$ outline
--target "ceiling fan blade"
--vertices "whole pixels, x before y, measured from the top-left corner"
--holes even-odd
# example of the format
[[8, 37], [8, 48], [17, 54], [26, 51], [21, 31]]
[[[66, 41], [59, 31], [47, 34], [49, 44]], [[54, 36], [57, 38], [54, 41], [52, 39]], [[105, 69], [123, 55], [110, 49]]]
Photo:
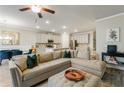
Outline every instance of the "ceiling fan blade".
[[30, 10], [30, 7], [25, 7], [27, 8], [18, 9], [21, 11], [22, 11]]
[[42, 10], [53, 14], [55, 13], [55, 11], [47, 8], [42, 8]]
[[40, 19], [41, 17], [42, 19], [42, 14], [41, 13], [37, 13]]

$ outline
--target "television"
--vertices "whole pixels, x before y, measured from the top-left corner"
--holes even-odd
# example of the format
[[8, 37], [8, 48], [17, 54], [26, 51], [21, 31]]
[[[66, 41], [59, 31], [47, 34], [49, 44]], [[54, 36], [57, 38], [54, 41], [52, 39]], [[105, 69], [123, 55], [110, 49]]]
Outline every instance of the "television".
[[108, 45], [107, 48], [107, 53], [112, 54], [118, 53], [117, 52], [117, 46], [115, 45]]

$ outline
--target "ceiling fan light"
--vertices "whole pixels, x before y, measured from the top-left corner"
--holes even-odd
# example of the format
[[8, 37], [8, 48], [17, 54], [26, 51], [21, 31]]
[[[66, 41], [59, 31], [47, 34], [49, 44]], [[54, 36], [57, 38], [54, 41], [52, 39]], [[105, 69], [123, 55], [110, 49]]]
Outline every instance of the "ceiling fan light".
[[41, 8], [40, 7], [40, 6], [33, 5], [31, 8], [32, 10], [32, 12], [37, 13], [39, 13]]

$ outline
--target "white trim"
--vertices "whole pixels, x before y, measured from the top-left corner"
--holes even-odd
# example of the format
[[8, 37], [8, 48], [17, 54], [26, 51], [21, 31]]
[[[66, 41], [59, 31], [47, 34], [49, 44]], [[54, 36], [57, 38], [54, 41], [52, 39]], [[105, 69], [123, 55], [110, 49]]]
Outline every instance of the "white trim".
[[120, 16], [124, 15], [124, 13], [120, 13], [118, 14], [117, 14], [110, 16], [102, 18], [96, 20], [95, 22], [98, 22], [106, 20], [112, 18], [119, 16]]

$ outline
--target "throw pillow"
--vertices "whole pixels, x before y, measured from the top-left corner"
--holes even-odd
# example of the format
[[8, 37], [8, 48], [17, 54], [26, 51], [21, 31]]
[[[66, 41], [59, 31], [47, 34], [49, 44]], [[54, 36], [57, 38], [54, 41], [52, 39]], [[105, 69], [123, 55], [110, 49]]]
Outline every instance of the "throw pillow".
[[53, 57], [54, 59], [58, 59], [61, 58], [62, 53], [60, 52], [62, 51], [56, 51], [54, 52], [53, 53]]
[[64, 53], [64, 56], [62, 57], [67, 58], [71, 58], [71, 52], [69, 51], [67, 52], [66, 50]]
[[26, 69], [27, 69], [27, 64], [26, 63], [27, 59], [27, 55], [17, 55], [19, 56], [14, 56], [12, 59], [15, 63], [20, 69], [22, 72]]
[[62, 50], [61, 53], [61, 58], [64, 58], [64, 53], [66, 52]]
[[37, 62], [37, 56], [35, 54], [31, 54], [27, 56], [27, 68], [32, 68], [38, 65]]
[[67, 58], [68, 56], [67, 50], [66, 52], [65, 50], [63, 58]]
[[68, 58], [71, 58], [71, 53], [72, 52], [68, 51]]
[[47, 62], [53, 60], [53, 55], [50, 51], [49, 53], [42, 53], [38, 54], [38, 57], [39, 61], [38, 59], [39, 63], [41, 63]]

